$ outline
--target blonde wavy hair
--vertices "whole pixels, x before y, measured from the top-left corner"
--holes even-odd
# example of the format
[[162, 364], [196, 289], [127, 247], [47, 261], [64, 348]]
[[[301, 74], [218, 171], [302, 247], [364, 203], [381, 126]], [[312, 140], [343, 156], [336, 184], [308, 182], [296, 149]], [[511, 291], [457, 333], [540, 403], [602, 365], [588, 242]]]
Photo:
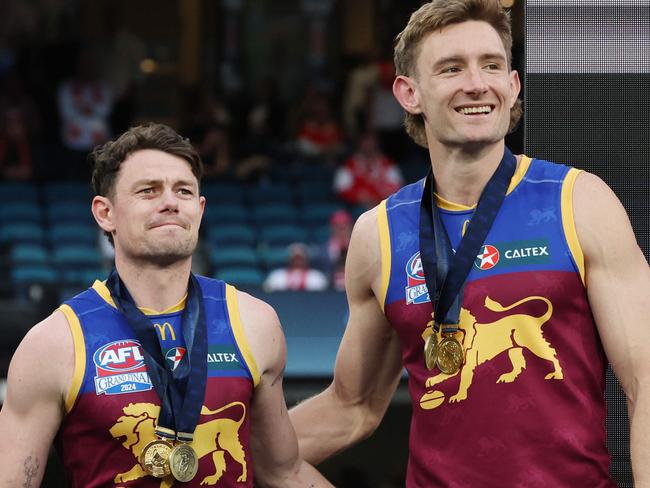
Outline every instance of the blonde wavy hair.
[[[446, 26], [472, 20], [488, 22], [497, 32], [503, 43], [506, 52], [508, 67], [512, 63], [512, 38], [510, 16], [502, 7], [499, 0], [434, 0], [425, 4], [412, 14], [404, 30], [395, 37], [394, 62], [397, 75], [415, 77], [416, 69], [416, 63], [421, 47], [421, 41], [429, 34]], [[426, 148], [427, 144], [423, 115], [406, 112], [404, 124], [407, 134], [419, 145]], [[516, 127], [522, 115], [523, 111], [521, 100], [518, 99], [512, 107], [508, 132], [512, 132]]]

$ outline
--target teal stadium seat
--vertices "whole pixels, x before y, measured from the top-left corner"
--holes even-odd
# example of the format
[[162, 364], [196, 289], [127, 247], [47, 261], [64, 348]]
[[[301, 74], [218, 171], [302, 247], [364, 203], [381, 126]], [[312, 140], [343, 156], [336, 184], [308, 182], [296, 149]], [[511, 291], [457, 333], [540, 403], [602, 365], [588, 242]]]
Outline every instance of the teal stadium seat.
[[8, 203], [38, 203], [39, 193], [35, 184], [28, 182], [10, 182], [0, 182], [0, 206], [3, 206]]
[[306, 181], [308, 182], [302, 182], [298, 187], [297, 192], [299, 200], [304, 205], [315, 203], [334, 203], [336, 200], [332, 187], [332, 182], [325, 183], [317, 181], [313, 182]]
[[44, 246], [37, 244], [15, 244], [10, 251], [10, 261], [12, 266], [32, 264], [46, 264], [49, 258], [47, 250]]
[[269, 247], [285, 245], [285, 246], [296, 242], [307, 242], [307, 234], [306, 229], [295, 225], [271, 225], [260, 228], [260, 241]]
[[40, 205], [35, 202], [28, 202], [9, 202], [3, 203], [0, 207], [0, 222], [5, 223], [41, 223], [43, 220], [43, 213]]
[[34, 223], [9, 223], [5, 224], [0, 224], [0, 244], [8, 245], [22, 243], [28, 243], [43, 244], [45, 233], [43, 228], [41, 225]]
[[238, 223], [242, 224], [247, 223], [250, 219], [250, 214], [246, 206], [240, 203], [219, 203], [212, 205], [207, 205], [203, 217], [203, 223], [209, 225], [219, 225], [231, 223]]
[[213, 181], [203, 182], [200, 194], [206, 197], [208, 209], [212, 205], [243, 203], [246, 196], [246, 188], [242, 183], [233, 181], [228, 182], [222, 181], [217, 182]]
[[342, 209], [342, 206], [334, 203], [315, 203], [313, 204], [308, 204], [302, 207], [300, 215], [301, 222], [306, 225], [319, 225], [328, 223], [332, 214], [336, 211]]
[[48, 239], [53, 246], [64, 244], [84, 244], [90, 246], [96, 246], [98, 242], [98, 226], [85, 223], [67, 223], [53, 223], [48, 232]]
[[58, 202], [56, 203], [52, 203], [46, 207], [46, 214], [48, 222], [52, 225], [63, 223], [84, 223], [94, 225], [95, 222], [91, 212], [91, 206], [90, 202], [85, 203], [77, 202]]
[[256, 231], [250, 226], [239, 224], [215, 224], [211, 226], [208, 226], [206, 231], [208, 243], [213, 246], [234, 245], [238, 244], [252, 246], [256, 243]]
[[234, 266], [245, 266], [256, 267], [258, 264], [258, 257], [254, 248], [250, 247], [236, 246], [238, 247], [221, 247], [212, 249], [210, 256], [210, 263], [217, 269], [222, 269]]
[[277, 182], [269, 185], [259, 186], [254, 186], [250, 187], [247, 193], [248, 199], [251, 204], [256, 205], [271, 203], [277, 203], [292, 204], [294, 197], [293, 187], [286, 183], [279, 183]]
[[260, 260], [268, 271], [286, 266], [289, 257], [288, 250], [286, 246], [280, 246], [278, 247], [273, 247], [260, 251], [259, 256], [260, 256]]
[[236, 286], [247, 286], [258, 287], [262, 285], [264, 280], [264, 275], [260, 269], [255, 267], [232, 267], [217, 271], [214, 277]]
[[298, 224], [298, 214], [297, 210], [293, 205], [285, 203], [278, 203], [268, 202], [264, 204], [260, 203], [252, 208], [253, 221], [258, 225], [279, 224]]
[[45, 200], [48, 204], [54, 203], [71, 202], [81, 203], [89, 206], [92, 200], [92, 193], [89, 184], [82, 182], [62, 181], [60, 182], [50, 182], [45, 185], [43, 189], [43, 193]]
[[71, 245], [64, 245], [54, 248], [52, 257], [55, 264], [62, 270], [67, 269], [67, 267], [101, 269], [101, 256], [99, 250], [95, 247], [91, 246], [70, 244]]
[[45, 264], [33, 264], [29, 265], [22, 265], [14, 266], [11, 271], [11, 278], [14, 285], [24, 285], [36, 283], [43, 284], [53, 284], [59, 282], [59, 276], [56, 270], [50, 266]]

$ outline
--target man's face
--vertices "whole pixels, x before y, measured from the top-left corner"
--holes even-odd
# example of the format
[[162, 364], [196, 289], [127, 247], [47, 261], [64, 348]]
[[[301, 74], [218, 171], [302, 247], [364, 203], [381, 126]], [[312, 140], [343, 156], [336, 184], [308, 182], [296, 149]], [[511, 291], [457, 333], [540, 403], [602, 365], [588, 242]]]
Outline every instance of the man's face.
[[416, 64], [416, 75], [413, 80], [417, 105], [416, 112], [423, 113], [429, 145], [458, 146], [491, 144], [500, 141], [507, 134], [510, 118], [510, 110], [516, 101], [520, 87], [517, 71], [509, 71], [505, 48], [496, 30], [484, 21], [468, 21], [457, 24], [452, 24], [430, 34], [422, 40]]
[[149, 261], [161, 265], [165, 265], [189, 258], [197, 245], [198, 233], [205, 202], [205, 198], [199, 196], [198, 182], [191, 170], [190, 164], [181, 158], [158, 150], [147, 149], [134, 152], [122, 164], [116, 179], [114, 193], [110, 198], [110, 218], [115, 246], [116, 254], [120, 253], [126, 259]]

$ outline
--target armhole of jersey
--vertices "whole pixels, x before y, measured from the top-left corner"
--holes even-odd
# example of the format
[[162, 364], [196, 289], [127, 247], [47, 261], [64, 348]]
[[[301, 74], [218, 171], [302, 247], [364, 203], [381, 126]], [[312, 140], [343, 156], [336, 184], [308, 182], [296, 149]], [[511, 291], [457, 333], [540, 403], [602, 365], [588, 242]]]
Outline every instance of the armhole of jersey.
[[226, 303], [231, 326], [237, 345], [251, 374], [254, 386], [256, 387], [260, 381], [260, 377], [253, 354], [246, 336], [240, 316], [237, 298], [237, 292], [235, 288], [229, 284], [225, 284], [226, 290]]
[[75, 404], [83, 382], [86, 366], [86, 351], [84, 338], [80, 322], [77, 316], [70, 306], [64, 304], [58, 308], [66, 317], [72, 335], [75, 359], [72, 382], [65, 401], [66, 414], [70, 412]]
[[380, 257], [381, 281], [380, 296], [378, 297], [380, 306], [383, 312], [385, 312], [384, 308], [387, 296], [391, 272], [391, 258], [390, 237], [386, 204], [386, 200], [384, 200], [378, 205], [377, 219], [377, 223], [380, 245]]
[[581, 171], [574, 168], [570, 168], [562, 184], [561, 197], [561, 210], [563, 230], [571, 255], [577, 267], [583, 286], [585, 283], [585, 275], [584, 256], [579, 241], [575, 225], [573, 203], [573, 191], [576, 179]]

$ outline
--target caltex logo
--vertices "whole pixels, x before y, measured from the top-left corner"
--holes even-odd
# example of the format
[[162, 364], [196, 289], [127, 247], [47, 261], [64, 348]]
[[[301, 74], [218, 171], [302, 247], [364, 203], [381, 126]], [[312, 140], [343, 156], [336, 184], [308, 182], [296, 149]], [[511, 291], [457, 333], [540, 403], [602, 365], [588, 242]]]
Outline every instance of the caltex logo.
[[481, 251], [477, 256], [474, 263], [475, 267], [481, 270], [487, 270], [492, 268], [498, 264], [500, 256], [499, 250], [495, 247], [491, 245], [484, 245], [481, 250]]

